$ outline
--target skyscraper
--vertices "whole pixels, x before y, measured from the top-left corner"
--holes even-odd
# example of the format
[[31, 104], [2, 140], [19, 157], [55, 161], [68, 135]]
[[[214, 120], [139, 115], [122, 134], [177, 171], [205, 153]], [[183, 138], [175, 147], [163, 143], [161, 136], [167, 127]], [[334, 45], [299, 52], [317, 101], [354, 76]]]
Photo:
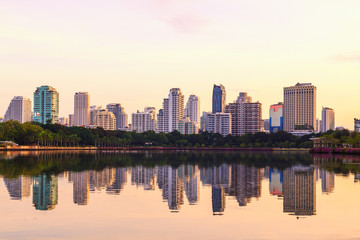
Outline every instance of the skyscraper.
[[136, 131], [136, 132], [155, 131], [156, 129], [156, 111], [154, 107], [146, 107], [143, 112], [141, 112], [137, 111], [137, 113], [133, 113], [132, 116], [132, 130]]
[[283, 103], [281, 102], [278, 103], [270, 106], [270, 111], [269, 116], [270, 114], [270, 133], [279, 132], [277, 131], [283, 130]]
[[118, 103], [112, 103], [107, 105], [107, 109], [108, 111], [113, 113], [116, 119], [116, 130], [123, 129], [127, 127], [128, 127], [128, 116], [125, 112], [123, 107]]
[[184, 96], [179, 88], [171, 88], [167, 99], [166, 97], [163, 102], [163, 109], [159, 109], [158, 120], [158, 132], [163, 132], [168, 133], [178, 129], [178, 123], [184, 116]]
[[284, 88], [284, 130], [287, 131], [300, 130], [304, 130], [308, 128], [316, 130], [316, 87], [310, 83], [306, 83], [302, 84], [298, 83], [294, 86]]
[[90, 124], [90, 97], [88, 93], [86, 92], [76, 92], [74, 96], [74, 126], [89, 126]]
[[333, 109], [327, 107], [323, 107], [322, 109], [322, 113], [321, 128], [320, 130], [321, 132], [325, 132], [329, 130], [335, 130], [335, 114]]
[[226, 93], [225, 88], [223, 85], [217, 86], [219, 85], [214, 85], [213, 89], [212, 108], [212, 113], [223, 112], [224, 112], [225, 107], [226, 103]]
[[260, 132], [262, 127], [261, 120], [262, 122], [262, 104], [258, 102], [252, 102], [252, 98], [248, 96], [246, 92], [240, 92], [237, 100], [232, 103], [230, 103], [226, 106], [225, 111], [226, 113], [230, 113], [232, 122], [231, 125], [231, 134], [239, 136], [248, 133], [252, 133]]
[[90, 106], [90, 125], [95, 125], [95, 118], [97, 114], [102, 108], [102, 106], [92, 105], [94, 106]]
[[56, 89], [50, 86], [40, 86], [42, 87], [38, 87], [34, 93], [34, 121], [46, 124], [47, 120], [51, 120], [52, 123], [56, 123], [58, 122], [59, 114], [59, 94], [56, 90]]
[[22, 96], [15, 96], [11, 101], [6, 112], [4, 116], [4, 121], [14, 120], [20, 122], [20, 123], [29, 122], [31, 121], [31, 100]]
[[200, 122], [200, 98], [194, 95], [190, 95], [185, 108], [184, 115], [185, 117], [189, 117], [192, 122], [194, 122], [198, 125]]

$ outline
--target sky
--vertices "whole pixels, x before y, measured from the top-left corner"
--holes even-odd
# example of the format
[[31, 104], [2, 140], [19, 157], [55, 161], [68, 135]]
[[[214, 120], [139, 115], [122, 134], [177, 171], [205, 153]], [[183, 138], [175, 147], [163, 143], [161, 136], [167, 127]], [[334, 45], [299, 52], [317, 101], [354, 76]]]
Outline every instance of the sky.
[[109, 103], [121, 103], [128, 115], [147, 106], [152, 106], [160, 109], [171, 88], [181, 88], [186, 101], [191, 93], [200, 97], [202, 111], [210, 111], [213, 84], [223, 84], [227, 92], [227, 102], [235, 101], [240, 92], [247, 92], [254, 100], [262, 103], [264, 119], [268, 118], [269, 106], [283, 100], [283, 87], [292, 86], [299, 82], [311, 83], [317, 87], [317, 118], [321, 118], [321, 106], [332, 107], [335, 111], [336, 125], [353, 129], [353, 119], [360, 116], [360, 106], [358, 102], [360, 80], [360, 1], [356, 0], [193, 0], [65, 0], [59, 1], [37, 0], [0, 0], [0, 117], [4, 114], [13, 96], [24, 96], [33, 100], [33, 93], [38, 86], [49, 85], [57, 89], [60, 94], [60, 116], [66, 116], [73, 111], [74, 92], [89, 91], [91, 104], [105, 106]]

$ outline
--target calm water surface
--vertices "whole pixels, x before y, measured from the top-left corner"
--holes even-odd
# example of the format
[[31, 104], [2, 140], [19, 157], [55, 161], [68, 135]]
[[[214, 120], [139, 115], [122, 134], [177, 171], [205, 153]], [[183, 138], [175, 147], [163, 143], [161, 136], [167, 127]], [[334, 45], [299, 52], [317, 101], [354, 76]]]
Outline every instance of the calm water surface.
[[360, 239], [360, 158], [348, 156], [312, 155], [305, 153], [196, 153], [186, 152], [164, 153], [149, 152], [127, 153], [102, 152], [94, 153], [66, 153], [62, 152], [32, 153], [0, 153], [0, 239], [259, 239]]

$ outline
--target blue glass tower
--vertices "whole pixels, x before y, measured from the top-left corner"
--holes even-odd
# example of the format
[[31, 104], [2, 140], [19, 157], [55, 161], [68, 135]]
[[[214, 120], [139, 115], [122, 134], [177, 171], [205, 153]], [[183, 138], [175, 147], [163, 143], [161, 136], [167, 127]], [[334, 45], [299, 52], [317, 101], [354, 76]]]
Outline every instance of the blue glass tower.
[[223, 85], [217, 86], [219, 85], [214, 85], [213, 90], [212, 109], [212, 113], [223, 112], [224, 112], [225, 107], [226, 103], [226, 93], [225, 88]]

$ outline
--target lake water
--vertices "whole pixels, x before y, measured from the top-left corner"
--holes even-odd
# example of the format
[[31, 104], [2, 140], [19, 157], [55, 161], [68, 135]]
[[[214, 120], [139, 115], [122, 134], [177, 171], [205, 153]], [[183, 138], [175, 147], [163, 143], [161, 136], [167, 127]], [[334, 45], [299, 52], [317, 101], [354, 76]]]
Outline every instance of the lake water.
[[113, 152], [88, 153], [84, 152], [48, 152], [44, 153], [26, 152], [0, 153], [0, 239], [181, 239], [360, 239], [360, 158], [352, 156], [311, 155], [307, 153], [236, 153], [214, 152], [133, 152], [129, 153]]

